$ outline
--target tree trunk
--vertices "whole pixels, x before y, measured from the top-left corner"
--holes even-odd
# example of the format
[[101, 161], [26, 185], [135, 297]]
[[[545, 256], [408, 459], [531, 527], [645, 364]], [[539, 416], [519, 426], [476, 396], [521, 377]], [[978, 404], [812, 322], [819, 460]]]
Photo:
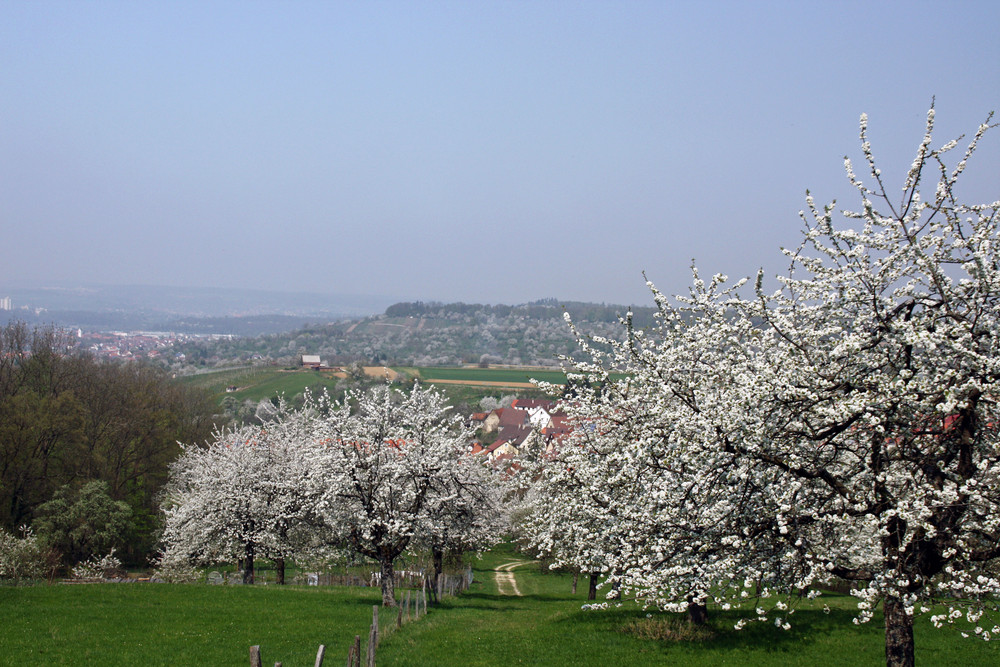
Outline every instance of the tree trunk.
[[687, 611], [689, 622], [694, 625], [704, 625], [708, 622], [707, 605], [698, 603], [693, 599], [689, 598]]
[[443, 564], [444, 550], [438, 546], [434, 546], [432, 549], [432, 557], [434, 572], [433, 581], [437, 582], [439, 580], [443, 570]]
[[902, 602], [898, 597], [885, 597], [884, 604], [885, 630], [885, 650], [887, 667], [914, 667], [914, 650], [913, 619], [905, 610]]
[[382, 595], [382, 605], [388, 607], [395, 607], [396, 603], [394, 595], [394, 575], [393, 558], [383, 557], [380, 562], [381, 569], [380, 580]]
[[244, 563], [245, 568], [243, 571], [243, 584], [254, 584], [254, 549], [253, 545], [248, 545], [246, 548]]
[[577, 586], [578, 582], [579, 574], [578, 572], [574, 572], [573, 576], [572, 585], [572, 594], [576, 596], [577, 590]]
[[600, 575], [599, 571], [590, 573], [588, 596], [587, 600], [596, 600], [598, 580]]
[[285, 585], [285, 561], [283, 558], [275, 559], [276, 573], [276, 581], [277, 585]]

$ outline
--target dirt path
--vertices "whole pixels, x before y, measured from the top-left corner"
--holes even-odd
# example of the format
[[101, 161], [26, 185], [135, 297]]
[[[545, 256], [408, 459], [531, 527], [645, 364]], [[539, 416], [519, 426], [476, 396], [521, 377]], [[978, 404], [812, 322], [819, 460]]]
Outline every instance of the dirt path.
[[[509, 595], [520, 596], [523, 594], [519, 590], [513, 570], [520, 566], [529, 564], [536, 561], [513, 561], [498, 566], [495, 571], [495, 577], [498, 593], [502, 595]], [[509, 588], [510, 592], [505, 591]]]

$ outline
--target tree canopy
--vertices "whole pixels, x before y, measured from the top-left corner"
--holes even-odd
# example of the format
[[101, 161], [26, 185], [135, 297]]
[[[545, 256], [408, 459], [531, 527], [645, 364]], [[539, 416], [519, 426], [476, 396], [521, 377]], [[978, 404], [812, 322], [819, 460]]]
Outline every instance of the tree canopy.
[[173, 469], [166, 502], [165, 561], [208, 562], [238, 558], [244, 560], [247, 581], [252, 581], [253, 558], [257, 555], [277, 559], [312, 555], [324, 549], [345, 550], [379, 562], [384, 604], [394, 605], [394, 561], [409, 548], [478, 548], [497, 540], [503, 528], [494, 476], [468, 454], [469, 432], [450, 411], [440, 393], [415, 386], [406, 392], [381, 385], [348, 394], [346, 401], [332, 404], [326, 397], [308, 401], [301, 410], [280, 409], [271, 422], [222, 431], [205, 447], [189, 447]]
[[102, 362], [74, 352], [67, 337], [53, 328], [28, 329], [22, 322], [0, 327], [0, 526], [12, 531], [37, 519], [40, 506], [53, 500], [60, 488], [65, 498], [82, 491], [89, 482], [101, 482], [110, 501], [126, 503], [132, 513], [121, 544], [126, 561], [142, 563], [154, 547], [157, 527], [159, 491], [166, 480], [168, 465], [179, 454], [178, 441], [201, 441], [211, 433], [214, 409], [205, 396], [175, 384], [161, 371], [143, 365]]
[[[996, 400], [1000, 378], [1000, 264], [997, 201], [971, 205], [960, 200], [957, 183], [991, 124], [991, 115], [953, 161], [958, 140], [933, 148], [934, 109], [901, 189], [887, 187], [870, 146], [866, 116], [860, 120], [864, 178], [845, 160], [847, 176], [859, 195], [858, 207], [838, 219], [834, 204], [819, 208], [808, 195], [801, 245], [786, 251], [791, 267], [773, 290], [760, 273], [754, 283], [696, 276], [688, 294], [670, 299], [650, 285], [658, 310], [655, 327], [642, 331], [625, 318], [623, 340], [580, 340], [589, 354], [580, 364], [585, 379], [567, 405], [579, 428], [563, 443], [547, 477], [567, 479], [558, 529], [582, 531], [608, 558], [609, 596], [629, 596], [670, 610], [706, 600], [747, 610], [746, 622], [769, 621], [789, 628], [793, 613], [788, 595], [845, 580], [858, 600], [858, 622], [868, 622], [877, 603], [884, 607], [887, 664], [913, 665], [912, 618], [941, 602], [948, 611], [931, 616], [937, 625], [965, 619], [972, 634], [991, 639], [1000, 628], [983, 620], [1000, 591], [996, 570], [1000, 549], [1000, 420]], [[542, 529], [534, 537], [538, 547], [563, 537]], [[615, 380], [608, 369], [626, 372]]]

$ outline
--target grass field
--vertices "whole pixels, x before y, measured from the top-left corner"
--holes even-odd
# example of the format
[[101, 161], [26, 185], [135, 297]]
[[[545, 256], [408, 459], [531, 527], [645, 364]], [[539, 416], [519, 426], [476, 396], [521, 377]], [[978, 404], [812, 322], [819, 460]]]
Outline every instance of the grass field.
[[282, 661], [286, 666], [312, 665], [319, 645], [324, 643], [337, 656], [328, 664], [341, 664], [355, 633], [367, 638], [372, 605], [379, 600], [376, 589], [145, 584], [99, 584], [91, 585], [0, 588], [0, 609], [5, 610], [0, 637], [0, 665], [100, 665], [104, 667], [147, 665], [202, 665], [246, 667], [250, 645], [260, 645], [266, 664]]
[[433, 385], [435, 389], [445, 395], [451, 405], [456, 405], [464, 403], [470, 406], [470, 411], [478, 411], [480, 399], [487, 396], [498, 398], [507, 394], [515, 394], [520, 397], [527, 398], [552, 398], [536, 389], [514, 389], [502, 386], [490, 386], [443, 383]]
[[[303, 392], [307, 387], [324, 386], [332, 390], [338, 378], [311, 370], [288, 370], [272, 367], [259, 367], [242, 369], [229, 369], [181, 378], [181, 382], [204, 389], [212, 394], [219, 400], [226, 396], [232, 396], [240, 401], [249, 400], [258, 401], [262, 399], [284, 394], [287, 398], [291, 398]], [[231, 385], [239, 387], [237, 391], [226, 394], [226, 388]]]
[[[596, 612], [580, 610], [587, 592], [582, 578], [577, 595], [571, 595], [571, 575], [549, 573], [530, 563], [513, 570], [522, 597], [498, 593], [493, 568], [520, 557], [503, 547], [473, 562], [476, 580], [468, 593], [446, 600], [426, 617], [387, 635], [378, 652], [378, 665], [399, 666], [452, 665], [503, 666], [516, 664], [610, 667], [620, 665], [884, 665], [881, 618], [859, 628], [851, 623], [854, 600], [839, 595], [822, 598], [833, 610], [827, 615], [816, 606], [799, 608], [793, 629], [786, 632], [769, 625], [753, 625], [739, 632], [732, 629], [736, 616], [712, 610], [711, 635], [680, 642], [661, 638], [686, 629], [674, 616], [627, 607]], [[0, 587], [0, 607], [5, 613], [0, 629], [0, 665], [247, 665], [249, 645], [261, 644], [265, 665], [281, 660], [285, 667], [312, 666], [319, 643], [328, 646], [326, 665], [342, 665], [355, 634], [366, 638], [377, 589], [143, 584], [101, 584], [72, 586]], [[916, 622], [917, 664], [957, 666], [1000, 664], [1000, 646], [960, 637], [955, 629], [934, 630], [924, 617]], [[381, 614], [382, 626], [392, 625], [392, 613]]]
[[249, 399], [255, 401], [276, 396], [282, 394], [289, 399], [301, 393], [308, 387], [326, 387], [332, 392], [338, 380], [330, 375], [308, 370], [302, 371], [284, 371], [261, 382], [229, 394], [242, 401]]
[[532, 379], [559, 384], [565, 383], [565, 376], [562, 371], [554, 370], [533, 370], [488, 368], [434, 367], [422, 367], [415, 370], [419, 373], [420, 378], [427, 381], [440, 380], [449, 380], [506, 383], [526, 383]]
[[229, 368], [179, 377], [178, 381], [185, 385], [202, 389], [214, 394], [224, 393], [226, 388], [231, 385], [244, 386], [263, 381], [280, 373], [280, 369], [272, 367], [254, 367], [247, 366], [235, 368]]
[[[427, 384], [439, 382], [438, 389], [445, 392], [453, 402], [465, 401], [476, 402], [483, 396], [513, 393], [524, 396], [543, 396], [529, 384], [532, 379], [560, 385], [565, 383], [566, 377], [562, 370], [461, 367], [391, 367], [406, 380], [415, 378]], [[332, 391], [338, 380], [330, 374], [307, 370], [288, 370], [268, 366], [227, 369], [180, 378], [180, 382], [207, 390], [220, 402], [227, 395], [242, 401], [249, 400], [255, 401], [280, 395], [290, 398], [302, 393], [308, 387], [326, 387]], [[227, 386], [238, 386], [238, 391], [226, 393]]]
[[[828, 615], [816, 607], [799, 609], [793, 629], [787, 632], [770, 625], [752, 626], [739, 632], [733, 629], [737, 616], [713, 611], [711, 639], [679, 642], [645, 638], [677, 620], [674, 615], [648, 613], [632, 606], [598, 612], [580, 610], [586, 595], [586, 584], [581, 578], [578, 595], [571, 595], [571, 576], [540, 572], [537, 565], [522, 566], [515, 571], [522, 597], [499, 595], [493, 580], [493, 567], [517, 558], [512, 552], [499, 550], [475, 566], [477, 582], [469, 592], [457, 598], [449, 598], [425, 619], [389, 637], [379, 649], [379, 664], [395, 666], [440, 665], [501, 666], [515, 664], [609, 667], [617, 665], [885, 665], [881, 616], [861, 627], [851, 624], [855, 600], [840, 595], [823, 599], [833, 609]], [[916, 625], [917, 664], [955, 666], [1000, 664], [1000, 651], [996, 645], [962, 638], [953, 630], [935, 630], [924, 617]]]
[[[240, 401], [250, 400], [255, 401], [280, 395], [291, 398], [303, 392], [306, 388], [322, 386], [332, 390], [339, 380], [330, 374], [307, 370], [288, 370], [272, 367], [248, 367], [235, 369], [227, 369], [180, 378], [179, 382], [206, 390], [221, 402], [224, 397], [230, 396]], [[427, 384], [442, 379], [449, 383], [437, 386], [454, 402], [466, 401], [477, 402], [483, 396], [506, 393], [516, 393], [523, 396], [542, 396], [538, 391], [525, 385], [532, 378], [559, 384], [566, 380], [562, 371], [503, 369], [416, 367], [393, 367], [405, 378], [418, 378]], [[237, 386], [239, 390], [229, 393], [225, 392], [228, 386]], [[519, 383], [519, 387], [505, 387], [505, 383]], [[474, 383], [497, 383], [491, 386]]]

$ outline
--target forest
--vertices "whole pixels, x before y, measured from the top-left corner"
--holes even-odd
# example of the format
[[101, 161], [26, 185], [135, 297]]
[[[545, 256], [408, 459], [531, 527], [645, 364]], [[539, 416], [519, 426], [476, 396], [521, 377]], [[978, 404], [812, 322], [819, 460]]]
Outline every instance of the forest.
[[168, 474], [168, 466], [179, 454], [178, 442], [204, 441], [213, 431], [216, 409], [203, 393], [173, 382], [163, 371], [146, 365], [100, 362], [72, 351], [71, 340], [54, 328], [32, 328], [16, 322], [0, 328], [0, 527], [10, 532], [33, 526], [56, 569], [115, 548], [125, 562], [145, 564], [147, 556], [153, 551], [160, 521], [159, 494]]

